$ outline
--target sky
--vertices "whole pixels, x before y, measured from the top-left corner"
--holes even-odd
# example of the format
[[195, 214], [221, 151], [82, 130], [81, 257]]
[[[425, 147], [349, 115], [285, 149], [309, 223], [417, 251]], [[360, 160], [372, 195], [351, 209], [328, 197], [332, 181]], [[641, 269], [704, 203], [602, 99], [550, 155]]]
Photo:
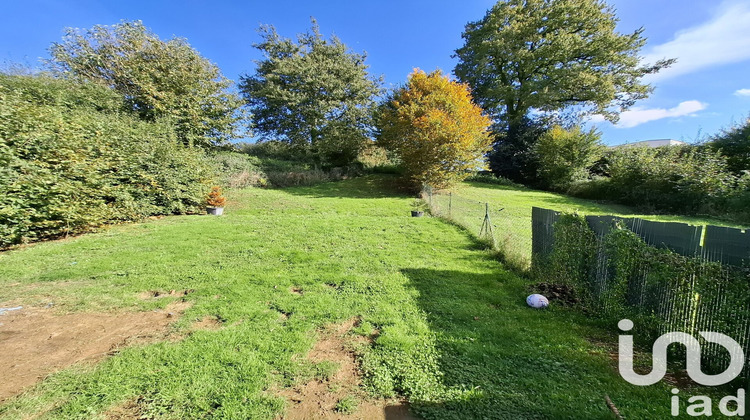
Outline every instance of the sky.
[[[263, 57], [251, 45], [259, 40], [258, 29], [261, 24], [273, 24], [282, 36], [292, 37], [310, 28], [310, 17], [316, 18], [325, 37], [334, 34], [356, 52], [366, 52], [371, 74], [384, 77], [386, 88], [398, 86], [415, 67], [428, 71], [438, 68], [449, 74], [457, 62], [452, 53], [463, 44], [461, 34], [467, 22], [479, 20], [495, 2], [490, 0], [445, 1], [441, 0], [360, 1], [328, 0], [313, 1], [257, 0], [233, 1], [153, 0], [106, 1], [86, 0], [28, 0], [4, 2], [0, 19], [0, 61], [38, 68], [51, 43], [60, 40], [65, 27], [89, 28], [96, 24], [112, 25], [122, 20], [140, 20], [161, 38], [183, 37], [204, 56], [219, 66], [226, 77], [236, 81], [241, 75], [253, 73], [256, 60]], [[646, 80], [655, 87], [654, 93], [623, 114], [617, 126], [593, 116], [589, 123], [601, 130], [603, 142], [610, 145], [653, 139], [669, 138], [689, 142], [699, 141], [747, 118], [750, 113], [750, 0], [609, 0], [619, 19], [618, 32], [629, 33], [643, 26], [648, 42], [641, 52], [645, 63], [662, 58], [678, 58], [676, 65]]]

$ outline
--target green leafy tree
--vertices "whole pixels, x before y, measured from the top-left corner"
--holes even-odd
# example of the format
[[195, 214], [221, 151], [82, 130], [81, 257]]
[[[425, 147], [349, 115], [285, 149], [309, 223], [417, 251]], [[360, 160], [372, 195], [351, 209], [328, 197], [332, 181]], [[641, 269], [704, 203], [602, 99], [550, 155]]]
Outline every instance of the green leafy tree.
[[516, 182], [528, 185], [534, 185], [538, 183], [538, 168], [537, 157], [534, 152], [534, 148], [541, 136], [549, 130], [551, 124], [543, 118], [533, 119], [524, 116], [520, 122], [510, 127], [506, 130], [500, 129], [495, 130], [492, 150], [487, 154], [489, 166], [493, 173]]
[[148, 121], [163, 119], [169, 120], [175, 125], [178, 138], [186, 144], [209, 147], [221, 144], [236, 136], [239, 128], [241, 99], [229, 91], [231, 81], [223, 77], [218, 67], [202, 56], [182, 38], [174, 38], [163, 42], [139, 21], [124, 22], [112, 26], [98, 25], [85, 31], [68, 27], [61, 43], [53, 43], [50, 49], [52, 59], [48, 63], [53, 71], [64, 76], [97, 82], [113, 88], [124, 98], [126, 105], [142, 119]]
[[534, 151], [537, 158], [539, 178], [545, 187], [564, 192], [573, 182], [587, 179], [590, 168], [601, 158], [604, 148], [600, 141], [600, 133], [593, 129], [585, 132], [578, 126], [568, 129], [559, 126], [555, 126], [541, 136], [534, 147]]
[[735, 125], [713, 137], [711, 142], [707, 145], [715, 150], [720, 150], [722, 155], [727, 156], [728, 165], [729, 169], [736, 174], [740, 175], [744, 173], [750, 172], [750, 118], [743, 123]]
[[352, 52], [338, 38], [324, 39], [320, 33], [317, 23], [313, 20], [311, 30], [298, 36], [296, 41], [279, 36], [273, 26], [262, 26], [261, 31], [262, 41], [254, 46], [264, 54], [264, 59], [258, 62], [255, 74], [243, 76], [240, 83], [240, 88], [253, 114], [254, 129], [264, 137], [282, 140], [303, 151], [319, 163], [329, 166], [341, 166], [353, 162], [368, 136], [372, 122], [372, 108], [374, 104], [374, 97], [380, 93], [379, 82], [368, 75], [365, 55]]
[[454, 71], [459, 80], [469, 84], [478, 103], [494, 117], [503, 121], [504, 125], [516, 125], [532, 110], [552, 112], [571, 107], [601, 114], [611, 121], [616, 121], [619, 112], [648, 96], [653, 88], [641, 80], [643, 76], [654, 73], [671, 64], [674, 60], [661, 60], [650, 65], [640, 63], [639, 52], [646, 42], [641, 28], [630, 34], [620, 34], [615, 31], [617, 20], [613, 9], [601, 0], [508, 0], [499, 2], [489, 10], [483, 19], [467, 24], [463, 36], [465, 43], [454, 55], [460, 60]]
[[491, 142], [488, 130], [491, 121], [472, 100], [470, 92], [466, 85], [452, 81], [438, 71], [429, 74], [417, 69], [409, 77], [407, 85], [397, 90], [387, 102], [382, 105], [378, 120], [378, 143], [397, 154], [402, 162], [406, 178], [415, 188], [425, 184], [438, 188], [448, 187], [468, 176], [470, 171], [478, 167]]

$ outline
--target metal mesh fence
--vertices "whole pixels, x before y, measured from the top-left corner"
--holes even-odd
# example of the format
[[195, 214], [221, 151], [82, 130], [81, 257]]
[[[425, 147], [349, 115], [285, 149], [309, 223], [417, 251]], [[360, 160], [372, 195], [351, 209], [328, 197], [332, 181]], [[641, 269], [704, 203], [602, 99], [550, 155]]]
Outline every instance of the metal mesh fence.
[[[712, 371], [721, 372], [728, 366], [732, 356], [718, 343], [706, 341], [699, 334], [705, 331], [722, 333], [732, 337], [745, 349], [750, 349], [750, 268], [746, 256], [750, 256], [750, 237], [741, 229], [690, 226], [685, 224], [620, 218], [611, 216], [586, 216], [577, 223], [568, 217], [563, 223], [560, 213], [550, 210], [533, 208], [534, 275], [543, 280], [570, 282], [574, 289], [584, 293], [588, 305], [598, 316], [615, 321], [624, 318], [633, 319], [639, 326], [639, 336], [645, 344], [668, 332], [685, 332], [699, 339], [702, 349], [702, 364]], [[669, 349], [680, 356], [684, 348], [678, 346]], [[750, 378], [748, 369], [744, 378]]]
[[526, 270], [530, 266], [532, 246], [531, 223], [531, 209], [508, 211], [499, 202], [486, 202], [468, 199], [447, 191], [436, 190], [427, 186], [423, 188], [422, 197], [429, 206], [432, 215], [446, 219], [466, 229], [478, 238], [486, 242], [494, 249], [500, 252], [506, 264], [512, 265], [514, 269]]

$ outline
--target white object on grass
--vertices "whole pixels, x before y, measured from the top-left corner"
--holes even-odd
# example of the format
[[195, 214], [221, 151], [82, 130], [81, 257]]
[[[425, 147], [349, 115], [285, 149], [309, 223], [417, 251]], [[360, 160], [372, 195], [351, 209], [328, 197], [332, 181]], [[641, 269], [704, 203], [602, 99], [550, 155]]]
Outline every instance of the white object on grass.
[[532, 294], [527, 297], [526, 302], [530, 307], [539, 309], [548, 307], [549, 303], [548, 299], [544, 296], [540, 294]]

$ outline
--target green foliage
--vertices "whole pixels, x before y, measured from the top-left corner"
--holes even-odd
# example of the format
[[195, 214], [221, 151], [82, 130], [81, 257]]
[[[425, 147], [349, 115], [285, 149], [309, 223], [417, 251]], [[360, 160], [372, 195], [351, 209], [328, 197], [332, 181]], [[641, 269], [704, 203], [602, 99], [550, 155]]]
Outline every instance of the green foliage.
[[353, 414], [357, 410], [359, 402], [355, 396], [349, 395], [338, 401], [335, 407], [335, 411], [340, 413], [350, 415], [348, 414]]
[[727, 157], [727, 161], [728, 169], [740, 176], [743, 172], [750, 171], [750, 118], [743, 123], [735, 125], [725, 130], [713, 137], [707, 145], [714, 150], [718, 150], [723, 156]]
[[589, 168], [600, 158], [604, 148], [600, 141], [601, 134], [593, 128], [586, 133], [578, 126], [568, 129], [558, 126], [554, 126], [541, 137], [534, 148], [538, 163], [538, 176], [544, 186], [553, 190], [566, 191], [572, 183], [589, 178]]
[[0, 181], [0, 248], [8, 245], [81, 232], [111, 221], [130, 220], [156, 214], [173, 214], [197, 211], [202, 205], [207, 181], [212, 174], [202, 151], [185, 147], [175, 139], [173, 126], [165, 123], [148, 123], [140, 121], [123, 111], [118, 96], [108, 89], [90, 84], [53, 79], [45, 76], [16, 76], [0, 75], [0, 159], [3, 163]]
[[[744, 327], [744, 321], [738, 315], [739, 308], [747, 308], [750, 296], [747, 286], [748, 274], [746, 270], [709, 261], [702, 256], [684, 256], [668, 250], [650, 246], [637, 235], [618, 222], [604, 237], [598, 238], [588, 226], [584, 217], [564, 213], [553, 226], [554, 234], [552, 252], [545, 256], [535, 256], [533, 273], [544, 281], [570, 285], [583, 300], [586, 310], [610, 325], [624, 318], [632, 319], [638, 326], [638, 337], [641, 344], [648, 346], [660, 335], [668, 331], [681, 331], [693, 334], [697, 331], [710, 330], [736, 336]], [[706, 366], [721, 370], [726, 354], [714, 352], [704, 357]]]
[[393, 156], [384, 148], [374, 145], [368, 145], [361, 150], [356, 161], [362, 164], [363, 168], [369, 170], [377, 168], [397, 166], [400, 162], [397, 157]]
[[311, 158], [317, 163], [330, 167], [345, 166], [354, 161], [368, 135], [374, 96], [379, 93], [379, 82], [370, 78], [365, 63], [365, 55], [352, 52], [336, 36], [326, 41], [320, 33], [317, 23], [313, 19], [311, 31], [298, 36], [297, 42], [279, 36], [273, 26], [263, 26], [261, 30], [262, 42], [254, 46], [264, 54], [264, 59], [258, 62], [255, 74], [243, 76], [240, 83], [240, 88], [253, 114], [254, 127], [261, 135], [280, 139], [290, 144], [302, 154]]
[[223, 77], [218, 67], [202, 56], [182, 38], [174, 38], [163, 42], [139, 21], [124, 21], [113, 26], [97, 25], [90, 29], [82, 31], [76, 28], [67, 28], [62, 42], [52, 44], [50, 51], [53, 57], [49, 62], [52, 69], [63, 76], [96, 82], [112, 88], [120, 94], [129, 109], [145, 121], [168, 119], [174, 123], [177, 136], [183, 143], [207, 148], [221, 144], [236, 136], [238, 130], [240, 99], [228, 90], [232, 82]]
[[617, 199], [625, 204], [640, 205], [668, 211], [701, 212], [720, 214], [724, 208], [724, 199], [736, 182], [736, 178], [727, 171], [726, 158], [716, 152], [690, 146], [677, 147], [676, 146], [658, 148], [636, 147], [623, 147], [611, 150], [607, 156], [611, 192]]
[[454, 71], [461, 81], [469, 84], [480, 105], [493, 115], [512, 125], [520, 121], [530, 110], [555, 111], [572, 106], [588, 109], [616, 122], [618, 112], [626, 109], [638, 100], [646, 98], [653, 89], [640, 81], [644, 75], [655, 73], [673, 61], [663, 60], [645, 67], [640, 64], [639, 52], [646, 42], [641, 28], [630, 34], [620, 34], [616, 32], [617, 19], [613, 8], [601, 0], [509, 0], [496, 3], [481, 20], [467, 24], [463, 36], [465, 44], [455, 52], [459, 62]]
[[537, 173], [538, 163], [534, 152], [534, 148], [540, 137], [549, 129], [548, 122], [544, 119], [531, 119], [524, 116], [519, 122], [504, 128], [496, 126], [494, 130], [495, 137], [492, 149], [488, 154], [489, 166], [493, 173], [501, 177], [507, 178], [514, 182], [530, 185], [538, 184]]
[[535, 276], [546, 281], [567, 285], [573, 287], [579, 295], [588, 301], [591, 289], [588, 283], [595, 259], [596, 247], [596, 239], [594, 233], [588, 226], [584, 217], [580, 215], [563, 213], [554, 225], [554, 235], [552, 252], [543, 260], [537, 260], [533, 261], [532, 269]]
[[242, 153], [234, 152], [219, 152], [210, 157], [216, 167], [216, 174], [215, 178], [219, 184], [232, 188], [243, 188], [253, 186], [257, 186], [262, 187], [267, 185], [267, 178], [261, 167], [263, 162], [259, 158]]
[[488, 174], [480, 174], [479, 173], [467, 177], [465, 181], [470, 182], [475, 182], [496, 185], [506, 186], [523, 187], [520, 185], [515, 183], [509, 179]]

